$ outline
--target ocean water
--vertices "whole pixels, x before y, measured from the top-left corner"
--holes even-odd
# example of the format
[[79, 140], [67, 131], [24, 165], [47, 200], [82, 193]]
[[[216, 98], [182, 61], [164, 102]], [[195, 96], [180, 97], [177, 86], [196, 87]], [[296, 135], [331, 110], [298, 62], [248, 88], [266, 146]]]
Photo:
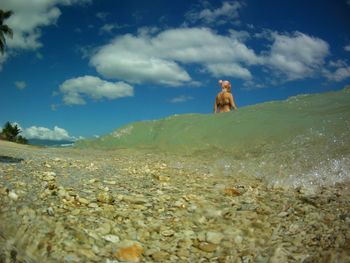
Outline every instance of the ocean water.
[[274, 101], [240, 108], [237, 112], [233, 112], [218, 114], [196, 114], [176, 115], [158, 120], [133, 123], [97, 139], [78, 141], [75, 146], [82, 148], [114, 149], [123, 148], [134, 148], [147, 149], [151, 151], [161, 151], [210, 161], [205, 169], [210, 169], [214, 173], [219, 173], [225, 176], [238, 176], [243, 175], [254, 176], [265, 180], [272, 186], [317, 188], [324, 185], [328, 186], [350, 180], [350, 89], [346, 88], [340, 91], [317, 94], [308, 94], [291, 97], [283, 101]]

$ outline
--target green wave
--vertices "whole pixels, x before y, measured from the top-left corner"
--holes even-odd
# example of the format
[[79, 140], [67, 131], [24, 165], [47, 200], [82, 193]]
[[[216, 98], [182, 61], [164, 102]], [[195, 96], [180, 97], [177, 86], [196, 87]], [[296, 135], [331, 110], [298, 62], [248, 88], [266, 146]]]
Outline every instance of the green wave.
[[[147, 149], [155, 151], [161, 151], [192, 156], [198, 156], [218, 158], [218, 168], [226, 167], [233, 172], [242, 171], [247, 174], [268, 178], [271, 182], [296, 185], [304, 184], [307, 179], [312, 185], [312, 180], [333, 183], [344, 180], [349, 178], [350, 136], [350, 88], [344, 88], [343, 90], [318, 94], [299, 95], [283, 101], [274, 101], [240, 108], [237, 112], [233, 112], [217, 114], [197, 114], [175, 115], [159, 120], [138, 122], [127, 125], [105, 136], [95, 139], [79, 141], [75, 145], [80, 148], [114, 149], [123, 148]], [[337, 173], [336, 178], [328, 182], [326, 176], [330, 173]]]

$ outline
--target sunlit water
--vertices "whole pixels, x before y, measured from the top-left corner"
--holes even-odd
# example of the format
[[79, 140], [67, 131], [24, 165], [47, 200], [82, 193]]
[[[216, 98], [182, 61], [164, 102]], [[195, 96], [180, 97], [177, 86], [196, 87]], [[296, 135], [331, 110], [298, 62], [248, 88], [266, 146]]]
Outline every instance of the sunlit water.
[[191, 157], [214, 160], [209, 166], [202, 165], [202, 169], [228, 176], [251, 175], [264, 179], [271, 185], [290, 187], [316, 187], [322, 185], [330, 185], [350, 179], [350, 92], [348, 88], [340, 91], [320, 94], [299, 95], [283, 101], [275, 101], [241, 108], [239, 111], [221, 114], [199, 114], [175, 115], [161, 120], [140, 122], [125, 126], [106, 136], [97, 139], [78, 142], [76, 146], [109, 149], [130, 147], [141, 148], [149, 148], [155, 151], [164, 151]]

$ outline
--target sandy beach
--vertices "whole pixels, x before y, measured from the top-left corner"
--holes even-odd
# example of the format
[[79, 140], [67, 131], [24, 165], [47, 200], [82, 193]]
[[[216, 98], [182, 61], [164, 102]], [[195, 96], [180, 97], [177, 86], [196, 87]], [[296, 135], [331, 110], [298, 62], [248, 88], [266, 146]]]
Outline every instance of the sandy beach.
[[82, 150], [70, 148], [43, 148], [21, 145], [0, 141], [0, 262], [186, 262], [350, 262], [350, 197], [349, 184], [340, 184], [330, 187], [322, 187], [316, 191], [305, 189], [270, 188], [264, 181], [254, 177], [235, 175], [234, 171], [226, 172], [218, 168], [217, 161], [206, 157], [198, 157], [140, 150], [121, 149], [112, 151]]

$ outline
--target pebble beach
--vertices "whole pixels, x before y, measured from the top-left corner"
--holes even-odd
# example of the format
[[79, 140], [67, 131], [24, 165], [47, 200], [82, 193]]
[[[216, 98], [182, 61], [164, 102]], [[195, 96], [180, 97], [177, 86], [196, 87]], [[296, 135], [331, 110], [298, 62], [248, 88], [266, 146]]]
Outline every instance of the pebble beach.
[[251, 176], [236, 175], [234, 171], [225, 172], [214, 168], [215, 162], [207, 157], [190, 156], [143, 150], [121, 149], [107, 151], [67, 148], [43, 148], [21, 145], [0, 141], [0, 263], [21, 262], [103, 262], [107, 263], [128, 262], [224, 262], [243, 263], [254, 262], [269, 263], [292, 262], [350, 262], [350, 184], [345, 182], [329, 186], [324, 186], [312, 191], [302, 188], [287, 188], [271, 187], [261, 179]]

